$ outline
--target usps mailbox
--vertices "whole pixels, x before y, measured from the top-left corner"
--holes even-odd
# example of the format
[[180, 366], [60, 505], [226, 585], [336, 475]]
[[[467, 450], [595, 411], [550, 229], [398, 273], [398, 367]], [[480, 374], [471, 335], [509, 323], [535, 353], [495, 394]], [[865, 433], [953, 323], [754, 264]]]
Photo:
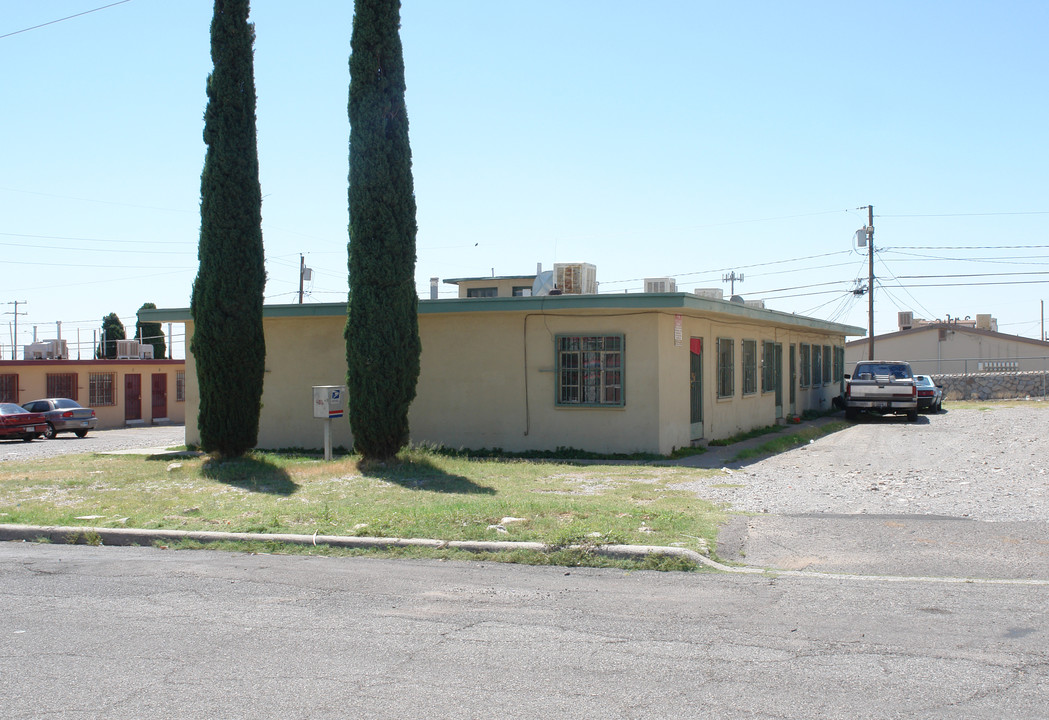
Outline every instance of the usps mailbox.
[[313, 386], [313, 417], [325, 420], [324, 427], [324, 460], [332, 460], [331, 439], [331, 419], [344, 417], [346, 405], [347, 390], [345, 386]]
[[326, 419], [344, 417], [345, 401], [347, 390], [345, 386], [313, 386], [314, 408], [314, 417]]

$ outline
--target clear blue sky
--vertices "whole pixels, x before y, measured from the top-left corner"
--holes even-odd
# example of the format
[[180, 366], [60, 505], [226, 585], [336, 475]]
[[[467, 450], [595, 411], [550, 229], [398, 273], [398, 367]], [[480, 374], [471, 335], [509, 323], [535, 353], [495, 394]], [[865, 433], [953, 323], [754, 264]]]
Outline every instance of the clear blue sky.
[[[745, 274], [735, 292], [780, 310], [866, 327], [867, 299], [849, 292], [867, 275], [866, 256], [853, 250], [853, 233], [866, 223], [868, 203], [875, 209], [876, 332], [893, 332], [900, 309], [928, 319], [993, 314], [1002, 332], [1039, 337], [1041, 300], [1049, 298], [1049, 42], [1049, 2], [750, 2], [583, 0], [403, 0], [402, 25], [419, 226], [417, 280], [420, 296], [428, 297], [430, 279], [532, 273], [538, 263], [593, 262], [602, 292], [640, 292], [644, 276], [675, 276], [680, 290], [721, 286], [726, 271]], [[79, 330], [85, 356], [104, 315], [116, 311], [131, 332], [141, 303], [187, 308], [196, 266], [205, 79], [211, 67], [208, 37], [212, 6], [204, 0], [134, 0], [25, 32], [18, 31], [106, 5], [106, 0], [0, 1], [3, 151], [0, 155], [0, 342], [9, 358], [14, 301], [20, 301], [17, 345], [55, 336], [55, 321], [72, 343]], [[268, 274], [267, 303], [297, 302], [299, 253], [315, 271], [305, 302], [338, 302], [346, 297], [347, 62], [352, 21], [352, 2], [256, 0], [252, 4], [265, 249]], [[455, 287], [441, 284], [442, 297], [455, 297]]]

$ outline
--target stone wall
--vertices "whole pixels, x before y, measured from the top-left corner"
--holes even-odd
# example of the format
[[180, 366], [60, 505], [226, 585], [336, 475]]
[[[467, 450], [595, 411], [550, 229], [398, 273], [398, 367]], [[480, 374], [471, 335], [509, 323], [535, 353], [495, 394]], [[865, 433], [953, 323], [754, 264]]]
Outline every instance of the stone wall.
[[1012, 373], [978, 373], [930, 375], [936, 384], [942, 386], [944, 400], [969, 400], [1012, 399], [1030, 397], [1045, 397], [1049, 388], [1049, 372], [1014, 372]]

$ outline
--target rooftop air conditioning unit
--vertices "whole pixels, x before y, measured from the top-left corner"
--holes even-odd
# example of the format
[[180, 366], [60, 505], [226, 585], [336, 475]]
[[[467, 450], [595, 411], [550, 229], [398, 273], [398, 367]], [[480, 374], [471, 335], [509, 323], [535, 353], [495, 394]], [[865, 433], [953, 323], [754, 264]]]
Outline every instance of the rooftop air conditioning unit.
[[669, 277], [662, 277], [658, 278], [644, 278], [644, 293], [671, 293], [676, 292], [676, 280]]
[[720, 300], [724, 300], [724, 291], [720, 288], [697, 288], [693, 291], [696, 296], [707, 299]]
[[554, 275], [555, 287], [563, 294], [597, 294], [596, 266], [588, 263], [554, 263]]
[[45, 359], [49, 360], [60, 359], [68, 359], [67, 341], [52, 339], [37, 342], [24, 346], [24, 359], [28, 360], [35, 359]]
[[140, 359], [140, 343], [136, 340], [116, 340], [116, 355], [117, 359]]
[[743, 303], [745, 307], [756, 309], [765, 309], [765, 300], [747, 300]]
[[900, 311], [898, 314], [898, 326], [900, 330], [905, 330], [913, 328], [913, 311]]
[[139, 355], [140, 359], [154, 359], [154, 349], [153, 345], [144, 343], [140, 345], [139, 351]]
[[997, 321], [989, 314], [976, 314], [976, 328], [982, 330], [997, 331]]

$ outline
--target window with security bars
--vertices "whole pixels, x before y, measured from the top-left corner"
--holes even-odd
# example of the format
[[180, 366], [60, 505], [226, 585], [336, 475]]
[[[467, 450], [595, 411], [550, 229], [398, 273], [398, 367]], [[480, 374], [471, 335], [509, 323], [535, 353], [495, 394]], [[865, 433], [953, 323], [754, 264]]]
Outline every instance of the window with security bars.
[[52, 374], [48, 373], [46, 377], [46, 389], [47, 397], [52, 398], [60, 397], [74, 400], [78, 400], [78, 378], [76, 373], [60, 373]]
[[833, 373], [833, 382], [841, 382], [843, 379], [844, 355], [844, 348], [840, 346], [834, 346]]
[[734, 392], [734, 344], [732, 338], [717, 338], [717, 362], [718, 398], [728, 398], [733, 396]]
[[185, 371], [176, 371], [176, 402], [185, 402]]
[[106, 406], [112, 406], [116, 404], [115, 381], [115, 374], [111, 373], [89, 373], [89, 406], [93, 407]]
[[18, 374], [0, 374], [0, 402], [7, 403], [13, 403], [18, 404]]
[[812, 359], [811, 382], [814, 387], [822, 385], [822, 355], [820, 345], [812, 345]]
[[557, 349], [557, 405], [624, 406], [623, 383], [623, 362], [624, 338], [620, 335], [598, 336], [557, 336], [555, 340]]
[[800, 344], [800, 378], [799, 383], [801, 387], [808, 387], [810, 384], [810, 372], [811, 368], [810, 345], [806, 344]]
[[742, 345], [743, 395], [756, 394], [758, 387], [757, 350], [757, 344], [756, 340], [743, 340]]
[[823, 348], [823, 384], [830, 384], [832, 380], [832, 373], [833, 369], [832, 358], [832, 347], [826, 344]]
[[762, 348], [762, 392], [771, 392], [775, 390], [775, 343], [764, 340]]

